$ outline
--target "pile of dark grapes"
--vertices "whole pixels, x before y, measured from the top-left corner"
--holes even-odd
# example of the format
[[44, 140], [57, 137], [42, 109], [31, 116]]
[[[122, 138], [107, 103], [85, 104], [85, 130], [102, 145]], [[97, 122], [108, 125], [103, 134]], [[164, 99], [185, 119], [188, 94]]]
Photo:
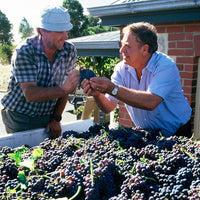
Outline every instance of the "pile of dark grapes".
[[29, 148], [24, 146], [13, 149], [8, 147], [2, 147], [0, 153], [0, 199], [5, 200], [19, 199], [36, 200], [56, 199], [81, 200], [195, 200], [200, 199], [200, 143], [184, 137], [178, 137], [174, 136], [166, 138], [162, 136], [159, 132], [151, 132], [144, 130], [138, 130], [130, 128], [109, 129], [106, 125], [100, 125], [96, 124], [88, 129], [88, 131], [80, 133], [73, 131], [67, 131], [63, 133], [63, 136], [53, 140], [49, 139], [45, 140], [36, 147]]
[[80, 72], [79, 85], [81, 85], [81, 83], [84, 79], [88, 79], [88, 80], [92, 77], [96, 77], [95, 73], [91, 70], [89, 69], [81, 69], [79, 70]]

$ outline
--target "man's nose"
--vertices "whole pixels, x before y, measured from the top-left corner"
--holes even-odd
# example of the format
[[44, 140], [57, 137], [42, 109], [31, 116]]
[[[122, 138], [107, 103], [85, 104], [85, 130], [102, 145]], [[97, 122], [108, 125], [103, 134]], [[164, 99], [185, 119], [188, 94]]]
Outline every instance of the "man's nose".
[[120, 53], [124, 53], [125, 51], [125, 46], [121, 46], [120, 51]]
[[63, 37], [65, 41], [66, 40], [68, 39], [68, 31], [66, 31], [63, 33]]

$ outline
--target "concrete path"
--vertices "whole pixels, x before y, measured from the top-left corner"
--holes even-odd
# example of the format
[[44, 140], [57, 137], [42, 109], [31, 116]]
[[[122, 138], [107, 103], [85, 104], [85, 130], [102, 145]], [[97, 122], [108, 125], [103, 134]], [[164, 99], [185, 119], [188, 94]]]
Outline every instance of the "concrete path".
[[[73, 105], [68, 102], [63, 113], [61, 124], [64, 124], [69, 122], [76, 121], [77, 119], [77, 117], [74, 113], [73, 115], [74, 106], [75, 105]], [[0, 136], [5, 135], [7, 134], [5, 130], [5, 127], [2, 121], [2, 118], [0, 113]], [[1, 100], [5, 93], [6, 92], [0, 92], [0, 100]], [[3, 107], [1, 103], [0, 102], [0, 111]]]

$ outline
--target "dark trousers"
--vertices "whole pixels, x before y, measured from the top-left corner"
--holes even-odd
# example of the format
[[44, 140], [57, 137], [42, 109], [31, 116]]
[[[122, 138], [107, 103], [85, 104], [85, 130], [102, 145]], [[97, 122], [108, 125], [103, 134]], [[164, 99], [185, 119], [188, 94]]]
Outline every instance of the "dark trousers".
[[184, 136], [190, 138], [192, 135], [191, 124], [191, 120], [188, 121], [188, 122], [179, 128], [175, 134], [177, 136]]
[[17, 112], [11, 111], [5, 108], [1, 110], [2, 118], [3, 121], [5, 125], [6, 131], [7, 133], [11, 133], [23, 131], [40, 128], [45, 128], [50, 120], [50, 115], [44, 116], [31, 117]]

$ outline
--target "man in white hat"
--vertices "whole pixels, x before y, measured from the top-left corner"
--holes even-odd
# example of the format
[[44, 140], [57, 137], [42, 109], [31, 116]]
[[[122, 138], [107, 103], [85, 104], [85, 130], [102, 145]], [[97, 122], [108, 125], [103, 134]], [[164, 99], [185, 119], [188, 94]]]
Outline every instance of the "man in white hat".
[[2, 111], [2, 118], [8, 133], [23, 131], [37, 128], [46, 127], [47, 132], [50, 132], [50, 137], [55, 138], [61, 136], [61, 128], [60, 123], [62, 114], [68, 99], [68, 94], [72, 93], [76, 88], [78, 84], [79, 72], [76, 70], [77, 52], [73, 44], [67, 42], [68, 36], [68, 31], [73, 27], [70, 21], [68, 10], [60, 6], [56, 7], [47, 7], [43, 12], [37, 29], [38, 35], [28, 39], [23, 44], [16, 48], [12, 58], [12, 74], [9, 82], [7, 94], [3, 97], [1, 101], [4, 107]]

